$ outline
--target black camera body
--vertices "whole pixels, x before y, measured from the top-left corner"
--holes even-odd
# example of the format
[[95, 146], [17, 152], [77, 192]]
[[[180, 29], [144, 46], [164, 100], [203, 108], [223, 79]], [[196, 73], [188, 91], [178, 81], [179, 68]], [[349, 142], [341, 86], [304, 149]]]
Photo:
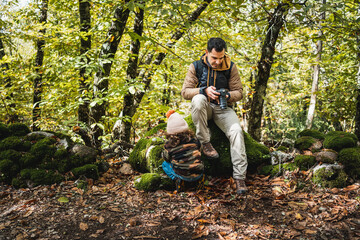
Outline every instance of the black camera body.
[[228, 91], [224, 88], [220, 88], [222, 89], [216, 90], [219, 94], [220, 92], [219, 98], [219, 102], [221, 110], [222, 109], [226, 109], [227, 107], [227, 98], [226, 96]]

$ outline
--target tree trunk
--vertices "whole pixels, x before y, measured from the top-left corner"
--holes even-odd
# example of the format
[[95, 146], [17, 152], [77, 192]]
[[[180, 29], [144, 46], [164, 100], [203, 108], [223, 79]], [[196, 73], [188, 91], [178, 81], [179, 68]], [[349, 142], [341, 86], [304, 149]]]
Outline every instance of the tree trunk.
[[[151, 81], [153, 75], [155, 70], [151, 68], [148, 70], [143, 70], [139, 75], [138, 79], [140, 79], [144, 85], [144, 91], [140, 91], [133, 94], [129, 92], [125, 95], [124, 99], [129, 99], [129, 101], [124, 101], [123, 110], [123, 116], [129, 119], [133, 119], [132, 118], [136, 112], [136, 110], [140, 104], [143, 97], [145, 93], [149, 88]], [[204, 3], [199, 6], [188, 18], [185, 24], [184, 23], [184, 28], [187, 28], [193, 24], [193, 23], [201, 14], [212, 1], [213, 0], [205, 0]], [[167, 45], [168, 48], [172, 48], [177, 41], [184, 35], [185, 31], [182, 27], [180, 30], [175, 31]], [[166, 56], [168, 54], [163, 52], [158, 54], [152, 64], [155, 65], [160, 65]], [[127, 133], [122, 131], [120, 137], [123, 141], [128, 142], [130, 141], [130, 137]], [[153, 53], [149, 53], [145, 62], [146, 64], [150, 63], [153, 57]], [[124, 128], [131, 129], [131, 122], [127, 121], [122, 123], [125, 125], [130, 125]]]
[[79, 0], [80, 25], [80, 33], [84, 33], [85, 37], [81, 37], [80, 48], [81, 62], [80, 73], [79, 88], [80, 102], [78, 110], [78, 120], [86, 125], [89, 124], [89, 88], [88, 77], [86, 74], [86, 65], [89, 61], [89, 57], [86, 55], [91, 48], [91, 35], [88, 33], [91, 27], [90, 1], [86, 0]]
[[[94, 80], [94, 85], [93, 89], [94, 93], [94, 99], [98, 101], [94, 106], [90, 107], [90, 122], [93, 126], [92, 127], [92, 133], [93, 145], [96, 149], [100, 149], [101, 145], [101, 140], [98, 138], [103, 135], [103, 129], [99, 126], [101, 118], [105, 116], [107, 106], [107, 102], [106, 97], [108, 89], [109, 82], [108, 81], [113, 60], [126, 25], [129, 15], [130, 10], [124, 4], [116, 8], [114, 16], [114, 20], [109, 30], [107, 36], [107, 40], [103, 44], [101, 48], [100, 55], [100, 68], [95, 75]], [[125, 3], [129, 2], [129, 0], [126, 0]]]
[[257, 67], [258, 73], [256, 77], [255, 90], [252, 101], [249, 119], [249, 123], [248, 132], [255, 140], [260, 141], [261, 137], [261, 124], [263, 108], [264, 99], [266, 95], [266, 91], [268, 79], [269, 79], [271, 66], [273, 62], [273, 56], [275, 52], [275, 45], [280, 31], [285, 19], [289, 5], [284, 3], [279, 3], [273, 14], [272, 14], [268, 25], [266, 37], [263, 44], [261, 57]]
[[[358, 66], [358, 70], [356, 78], [357, 82], [357, 92], [356, 107], [355, 126], [355, 133], [359, 140], [360, 140], [360, 29], [358, 29], [357, 36], [357, 54]], [[359, 7], [359, 13], [360, 11], [360, 5]]]
[[[316, 99], [317, 95], [320, 72], [320, 65], [322, 52], [322, 48], [323, 44], [322, 40], [318, 40], [316, 46], [317, 52], [316, 65], [314, 66], [313, 79], [312, 86], [310, 103], [307, 117], [306, 124], [307, 129], [311, 129], [313, 121], [315, 111], [316, 103]], [[323, 36], [322, 27], [322, 23], [325, 19], [325, 12], [322, 12], [321, 16], [321, 20], [319, 22], [319, 31], [318, 36], [321, 38]], [[323, 0], [323, 6], [326, 4], [326, 0]]]
[[[37, 52], [35, 62], [35, 66], [36, 76], [34, 80], [33, 86], [34, 90], [33, 97], [33, 109], [32, 113], [33, 117], [32, 130], [36, 131], [40, 130], [37, 121], [41, 120], [40, 119], [41, 111], [40, 106], [42, 90], [42, 83], [43, 79], [42, 78], [43, 74], [41, 68], [43, 64], [44, 54], [44, 49], [45, 41], [44, 36], [46, 31], [46, 27], [42, 27], [42, 28], [39, 32], [39, 38], [37, 41]], [[45, 25], [45, 24], [47, 20], [48, 0], [43, 0], [40, 12], [40, 24]]]
[[[119, 139], [126, 142], [129, 142], [131, 134], [132, 120], [133, 119], [126, 117], [134, 114], [131, 109], [127, 107], [133, 102], [133, 96], [130, 92], [130, 90], [124, 95], [124, 106], [122, 112], [122, 118], [114, 126], [113, 133], [114, 139]], [[138, 75], [138, 60], [140, 49], [140, 40], [136, 38], [132, 40], [130, 48], [131, 54], [128, 61], [126, 84], [129, 86], [135, 82]], [[144, 9], [140, 8], [139, 12], [136, 13], [134, 24], [134, 33], [138, 35], [138, 36], [142, 36], [143, 31], [144, 17]], [[124, 115], [126, 119], [123, 118]], [[143, 4], [143, 2], [140, 3]]]

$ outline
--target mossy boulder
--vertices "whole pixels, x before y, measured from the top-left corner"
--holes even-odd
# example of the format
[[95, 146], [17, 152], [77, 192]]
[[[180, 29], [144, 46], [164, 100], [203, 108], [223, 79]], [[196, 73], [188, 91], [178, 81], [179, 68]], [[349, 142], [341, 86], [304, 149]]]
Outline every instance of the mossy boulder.
[[11, 149], [3, 151], [0, 152], [0, 160], [2, 160], [6, 159], [10, 160], [15, 163], [19, 163], [22, 156], [23, 155], [19, 152], [15, 150]]
[[56, 139], [51, 137], [47, 137], [42, 139], [37, 142], [31, 147], [30, 152], [31, 153], [37, 158], [42, 159], [45, 161], [50, 161], [54, 155], [56, 151], [56, 145], [55, 147]]
[[299, 138], [295, 141], [294, 147], [301, 151], [309, 149], [311, 149], [311, 148], [317, 141], [316, 139], [310, 136], [303, 136]]
[[346, 148], [340, 151], [337, 159], [339, 163], [343, 164], [344, 168], [344, 169], [349, 175], [350, 176], [355, 179], [360, 179], [360, 150], [359, 146], [354, 148]]
[[284, 171], [293, 171], [299, 167], [294, 163], [292, 162], [289, 163], [285, 163], [278, 165], [268, 165], [261, 167], [258, 173], [262, 175], [269, 175], [274, 176]]
[[21, 138], [17, 136], [10, 136], [0, 141], [0, 151], [2, 150], [11, 149], [19, 151], [27, 151], [31, 148], [31, 144], [29, 141], [25, 141]]
[[351, 148], [356, 146], [358, 140], [355, 134], [339, 131], [332, 131], [328, 133], [325, 136], [324, 143], [323, 141], [324, 148], [331, 149], [332, 149], [338, 152], [343, 149], [346, 148]]
[[26, 181], [30, 181], [30, 185], [29, 183], [27, 184], [32, 186], [45, 185], [49, 185], [63, 181], [64, 177], [60, 174], [55, 171], [51, 170], [39, 169], [22, 169], [20, 173], [20, 178], [17, 179], [19, 180], [15, 180], [17, 184], [23, 185], [22, 182]]
[[333, 164], [324, 164], [314, 169], [313, 174], [312, 181], [322, 187], [333, 188], [340, 188], [345, 187], [347, 182], [348, 176], [342, 168], [341, 166]]
[[1, 140], [10, 136], [11, 134], [11, 132], [6, 124], [0, 123], [0, 140]]
[[318, 130], [312, 129], [306, 129], [302, 131], [298, 134], [298, 136], [299, 138], [305, 136], [309, 136], [316, 139], [320, 140], [324, 140], [325, 136], [326, 135], [322, 133]]
[[4, 160], [0, 160], [0, 182], [4, 182], [10, 184], [12, 179], [12, 178], [16, 176], [20, 169], [19, 165], [8, 159], [2, 159]]
[[24, 136], [31, 132], [28, 126], [22, 123], [11, 123], [13, 124], [9, 124], [8, 127], [11, 133], [11, 135], [16, 136]]
[[295, 165], [299, 167], [301, 171], [302, 170], [307, 170], [314, 166], [316, 163], [316, 157], [311, 155], [297, 155], [294, 160]]
[[78, 178], [81, 176], [84, 176], [88, 178], [91, 178], [95, 180], [99, 178], [99, 174], [98, 167], [94, 164], [86, 164], [86, 165], [72, 169], [71, 171], [77, 179]]
[[156, 137], [147, 137], [139, 140], [130, 154], [129, 158], [129, 162], [134, 169], [140, 172], [156, 172], [160, 171], [163, 160], [161, 157], [161, 153], [163, 149], [164, 141], [162, 138]]
[[135, 188], [137, 188], [139, 190], [150, 191], [154, 191], [160, 188], [161, 180], [161, 175], [157, 173], [145, 173], [140, 176], [141, 177], [136, 178], [134, 182]]
[[165, 123], [161, 123], [159, 124], [150, 130], [145, 133], [144, 137], [149, 137], [155, 135], [159, 132], [159, 130], [165, 131], [166, 129], [167, 124]]
[[289, 148], [285, 146], [279, 146], [277, 149], [277, 151], [280, 151], [285, 153], [288, 152]]
[[[161, 165], [163, 161], [161, 157], [161, 153], [163, 149], [164, 139], [159, 137], [151, 137], [148, 133], [144, 133], [147, 137], [140, 139], [129, 156], [129, 162], [133, 168], [137, 171], [145, 173], [146, 172], [161, 172]], [[233, 171], [230, 153], [230, 145], [228, 140], [224, 133], [219, 129], [213, 121], [209, 121], [209, 126], [211, 133], [211, 143], [218, 152], [221, 158], [214, 160], [210, 160], [203, 156], [202, 158], [205, 165], [205, 172], [207, 175], [220, 176], [218, 175], [227, 176], [232, 176]], [[266, 146], [257, 142], [253, 139], [244, 131], [244, 137], [248, 163], [248, 172], [255, 172], [258, 166], [270, 163], [270, 151]], [[184, 119], [188, 122], [189, 128], [195, 132], [195, 128], [190, 115]], [[166, 128], [166, 125], [162, 124], [162, 127], [155, 131], [154, 131], [157, 135], [160, 129]]]

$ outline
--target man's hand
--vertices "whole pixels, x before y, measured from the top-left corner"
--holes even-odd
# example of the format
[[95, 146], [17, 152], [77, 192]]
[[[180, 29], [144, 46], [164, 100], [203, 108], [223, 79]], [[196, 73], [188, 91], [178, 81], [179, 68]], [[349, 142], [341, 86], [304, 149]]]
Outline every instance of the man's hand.
[[220, 93], [217, 92], [215, 87], [214, 86], [210, 86], [206, 88], [205, 91], [206, 95], [211, 99], [213, 100], [217, 100], [217, 102], [220, 94]]

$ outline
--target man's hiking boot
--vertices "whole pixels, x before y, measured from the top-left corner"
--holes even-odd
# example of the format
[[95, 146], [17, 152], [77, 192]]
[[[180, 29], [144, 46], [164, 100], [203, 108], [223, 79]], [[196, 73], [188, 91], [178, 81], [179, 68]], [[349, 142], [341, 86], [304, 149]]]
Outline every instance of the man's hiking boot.
[[235, 178], [236, 188], [236, 193], [239, 194], [243, 194], [248, 190], [247, 188], [244, 180], [236, 179]]
[[219, 158], [219, 154], [217, 152], [213, 147], [210, 142], [206, 143], [203, 143], [203, 153], [206, 157], [214, 159]]

